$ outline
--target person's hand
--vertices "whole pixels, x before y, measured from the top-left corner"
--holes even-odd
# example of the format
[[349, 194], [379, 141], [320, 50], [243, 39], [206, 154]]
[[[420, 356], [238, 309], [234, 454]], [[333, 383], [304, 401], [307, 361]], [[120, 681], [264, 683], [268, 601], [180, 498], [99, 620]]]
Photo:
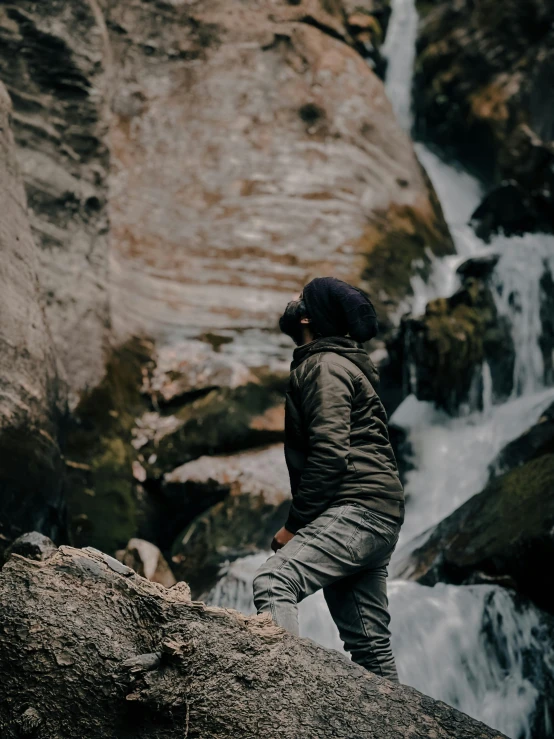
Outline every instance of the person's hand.
[[290, 532], [284, 527], [276, 533], [272, 541], [271, 545], [271, 549], [276, 552], [287, 544], [294, 536], [294, 534]]

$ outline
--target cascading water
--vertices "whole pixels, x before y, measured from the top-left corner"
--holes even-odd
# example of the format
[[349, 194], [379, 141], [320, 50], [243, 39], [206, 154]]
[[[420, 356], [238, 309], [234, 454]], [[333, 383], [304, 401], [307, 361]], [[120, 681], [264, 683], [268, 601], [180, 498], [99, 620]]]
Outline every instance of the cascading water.
[[[435, 187], [456, 246], [456, 255], [431, 260], [432, 271], [428, 282], [414, 277], [412, 313], [421, 313], [430, 299], [451, 294], [459, 286], [455, 268], [467, 258], [485, 253], [501, 255], [491, 283], [499, 312], [510, 319], [516, 351], [513, 398], [496, 406], [490, 373], [485, 365], [483, 410], [454, 419], [409, 395], [391, 419], [407, 431], [413, 451], [413, 470], [407, 474], [406, 491], [409, 497], [400, 546], [395, 556], [398, 560], [425, 539], [427, 530], [484, 487], [488, 478], [490, 465], [502, 447], [529, 427], [554, 399], [554, 390], [544, 387], [544, 363], [539, 344], [541, 326], [539, 281], [546, 268], [554, 273], [554, 237], [530, 235], [519, 238], [496, 237], [488, 247], [476, 237], [468, 222], [482, 195], [480, 183], [460, 168], [447, 164], [420, 142], [415, 148]], [[465, 586], [437, 585], [432, 588], [394, 579], [389, 584], [393, 644], [401, 681], [448, 703], [516, 739], [532, 739], [532, 724], [540, 713], [544, 736], [550, 735], [553, 722], [542, 694], [544, 685], [554, 678], [554, 647], [545, 634], [541, 612], [531, 606], [521, 606], [507, 590], [494, 586]], [[418, 18], [414, 0], [394, 0], [384, 52], [388, 58], [387, 91], [401, 125], [409, 132], [412, 125], [410, 97]], [[271, 553], [261, 553], [232, 563], [208, 597], [208, 602], [252, 614], [252, 579], [257, 568]], [[300, 604], [300, 633], [327, 647], [341, 649], [341, 643], [320, 592]]]

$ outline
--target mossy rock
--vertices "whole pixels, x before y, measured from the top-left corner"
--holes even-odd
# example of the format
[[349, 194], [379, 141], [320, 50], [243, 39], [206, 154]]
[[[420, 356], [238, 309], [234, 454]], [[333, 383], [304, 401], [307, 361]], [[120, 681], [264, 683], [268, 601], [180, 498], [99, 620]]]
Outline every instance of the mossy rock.
[[66, 443], [67, 501], [69, 517], [69, 533], [71, 543], [76, 546], [90, 545], [110, 553], [124, 546], [136, 533], [136, 506], [132, 465], [136, 453], [131, 444], [135, 418], [143, 412], [147, 402], [141, 394], [143, 368], [151, 361], [152, 345], [147, 341], [133, 340], [114, 352], [107, 365], [106, 374], [100, 385], [85, 394], [74, 412]]
[[181, 408], [172, 414], [175, 428], [156, 441], [149, 442], [140, 451], [144, 466], [150, 478], [158, 478], [164, 473], [203, 455], [225, 454], [282, 440], [284, 436], [284, 385], [281, 377], [275, 377], [259, 383], [250, 383], [237, 388], [217, 388]]
[[440, 206], [428, 179], [424, 173], [429, 186], [430, 200], [428, 212], [422, 213], [408, 207], [391, 206], [381, 218], [377, 213], [357, 243], [356, 250], [363, 254], [366, 263], [362, 273], [362, 278], [375, 306], [380, 322], [381, 333], [386, 336], [394, 326], [391, 317], [412, 293], [412, 277], [418, 273], [424, 280], [429, 276], [431, 265], [428, 254], [433, 253], [438, 256], [443, 256], [454, 252], [453, 242], [443, 219]]
[[471, 407], [482, 407], [482, 364], [487, 361], [491, 370], [495, 400], [505, 399], [512, 392], [515, 351], [508, 321], [503, 317], [499, 316], [490, 290], [484, 281], [468, 277], [461, 289], [450, 298], [441, 298], [431, 301], [427, 306], [425, 315], [419, 318], [408, 318], [403, 323], [399, 344], [404, 348], [403, 360], [415, 370], [408, 379], [410, 384], [409, 390], [422, 400], [432, 401], [439, 407], [452, 414], [456, 413], [462, 404], [467, 404]]
[[428, 586], [440, 581], [459, 584], [491, 580], [510, 586], [533, 601], [541, 608], [554, 614], [554, 538], [552, 534], [554, 523], [554, 453], [542, 455], [494, 480], [479, 494], [473, 497], [436, 527], [432, 532], [426, 542], [396, 568], [395, 576], [410, 577]]

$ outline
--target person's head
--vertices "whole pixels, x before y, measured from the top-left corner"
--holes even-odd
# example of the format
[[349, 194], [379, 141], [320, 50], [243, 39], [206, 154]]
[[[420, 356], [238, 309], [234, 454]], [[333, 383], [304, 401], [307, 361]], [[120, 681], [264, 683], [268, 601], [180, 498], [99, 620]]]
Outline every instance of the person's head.
[[279, 321], [280, 330], [291, 338], [298, 346], [309, 342], [316, 338], [312, 330], [311, 321], [308, 315], [305, 303], [301, 293], [299, 297], [294, 299], [288, 303]]
[[369, 340], [377, 334], [378, 326], [375, 311], [369, 298], [362, 290], [334, 277], [314, 278], [305, 286], [299, 297], [289, 302], [279, 322], [281, 331], [291, 337], [298, 346], [319, 337], [340, 337], [349, 336], [356, 341], [361, 343]]

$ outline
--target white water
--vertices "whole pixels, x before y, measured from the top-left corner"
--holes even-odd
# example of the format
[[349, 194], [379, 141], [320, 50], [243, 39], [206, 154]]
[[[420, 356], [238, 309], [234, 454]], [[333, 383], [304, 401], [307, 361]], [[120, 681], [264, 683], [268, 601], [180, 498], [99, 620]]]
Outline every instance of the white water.
[[[467, 257], [494, 252], [501, 255], [493, 281], [498, 310], [510, 318], [516, 350], [514, 396], [507, 404], [495, 405], [490, 369], [483, 367], [484, 392], [483, 411], [453, 419], [410, 395], [398, 409], [391, 420], [408, 430], [415, 468], [407, 474], [407, 513], [397, 557], [401, 558], [426, 538], [426, 531], [485, 486], [491, 462], [506, 443], [524, 431], [554, 399], [554, 389], [543, 388], [543, 361], [538, 345], [540, 326], [538, 282], [546, 264], [554, 270], [554, 237], [530, 235], [520, 238], [496, 237], [488, 247], [476, 237], [468, 222], [483, 193], [480, 184], [461, 168], [447, 164], [422, 144], [416, 144], [416, 150], [436, 189], [458, 253], [443, 259], [431, 258], [432, 274], [427, 283], [414, 277], [412, 313], [421, 313], [430, 299], [450, 295], [459, 285], [455, 270]], [[455, 587], [441, 584], [431, 588], [393, 579], [389, 584], [393, 644], [401, 681], [448, 703], [516, 739], [531, 739], [530, 719], [541, 706], [541, 669], [554, 676], [554, 648], [543, 635], [539, 611], [532, 607], [519, 612], [509, 592], [492, 586]], [[417, 21], [414, 0], [393, 0], [393, 12], [384, 49], [389, 59], [386, 88], [401, 125], [409, 132], [412, 122], [410, 99]], [[255, 571], [268, 555], [263, 553], [233, 563], [209, 596], [209, 602], [252, 613], [252, 579]], [[329, 648], [342, 649], [338, 635], [320, 592], [300, 605], [301, 634]]]

